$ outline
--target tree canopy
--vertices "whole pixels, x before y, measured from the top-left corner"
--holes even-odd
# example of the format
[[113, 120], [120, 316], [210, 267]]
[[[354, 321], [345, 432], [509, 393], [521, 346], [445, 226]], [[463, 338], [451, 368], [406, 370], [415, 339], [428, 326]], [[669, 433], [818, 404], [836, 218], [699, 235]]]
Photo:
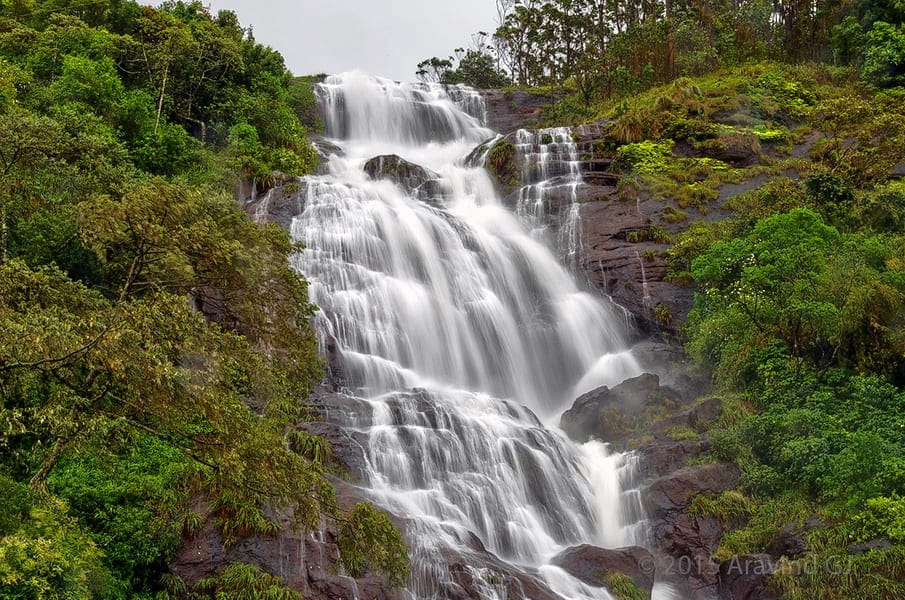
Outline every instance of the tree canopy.
[[[289, 175], [309, 174], [318, 160], [306, 134], [316, 126], [313, 93], [306, 81], [291, 76], [278, 53], [255, 42], [231, 11], [211, 15], [201, 2], [165, 2], [157, 9], [126, 0], [83, 2], [39, 0], [0, 4], [0, 496], [0, 587], [4, 598], [144, 598], [166, 589], [165, 564], [169, 555], [207, 520], [215, 521], [227, 545], [252, 532], [269, 533], [279, 528], [270, 509], [289, 510], [299, 528], [312, 529], [331, 518], [343, 532], [341, 563], [351, 570], [381, 570], [398, 583], [406, 572], [407, 550], [385, 514], [365, 505], [346, 515], [339, 507], [321, 456], [291, 451], [290, 432], [314, 415], [307, 399], [322, 377], [306, 283], [287, 260], [296, 249], [283, 230], [251, 222], [230, 191], [241, 177], [271, 184], [274, 170]], [[278, 589], [280, 581], [240, 565], [194, 591], [204, 596], [237, 589]]]

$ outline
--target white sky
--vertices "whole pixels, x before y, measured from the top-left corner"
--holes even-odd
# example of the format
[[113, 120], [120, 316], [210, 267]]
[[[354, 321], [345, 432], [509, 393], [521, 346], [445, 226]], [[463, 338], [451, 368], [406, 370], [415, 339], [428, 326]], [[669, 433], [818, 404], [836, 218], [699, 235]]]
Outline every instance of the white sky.
[[368, 73], [405, 81], [414, 80], [417, 62], [433, 56], [448, 57], [456, 47], [470, 46], [471, 34], [480, 30], [492, 32], [495, 26], [495, 0], [205, 0], [213, 14], [222, 9], [236, 11], [243, 26], [252, 26], [256, 41], [278, 50], [285, 58], [287, 66], [294, 74], [336, 73], [357, 68]]

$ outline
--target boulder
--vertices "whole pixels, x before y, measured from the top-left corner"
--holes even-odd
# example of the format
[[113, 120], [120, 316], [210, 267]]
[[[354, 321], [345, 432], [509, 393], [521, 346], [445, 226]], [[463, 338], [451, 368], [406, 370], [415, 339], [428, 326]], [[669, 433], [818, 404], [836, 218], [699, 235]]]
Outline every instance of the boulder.
[[668, 388], [661, 388], [658, 375], [647, 373], [625, 381], [611, 389], [605, 386], [598, 388], [580, 396], [568, 410], [561, 417], [560, 426], [572, 440], [582, 443], [592, 438], [607, 442], [620, 443], [650, 407], [657, 406], [665, 408], [675, 407], [682, 400], [676, 392]]
[[706, 157], [723, 161], [735, 167], [745, 167], [757, 164], [760, 160], [761, 146], [757, 137], [753, 134], [733, 133], [709, 141], [700, 148], [701, 154]]
[[[242, 537], [233, 545], [226, 545], [213, 516], [209, 517], [202, 529], [178, 550], [169, 565], [170, 571], [183, 579], [191, 589], [200, 579], [214, 576], [231, 564], [239, 562], [256, 565], [264, 571], [282, 578], [288, 587], [300, 592], [304, 598], [314, 600], [338, 600], [356, 597], [362, 600], [401, 600], [403, 593], [391, 587], [385, 577], [369, 574], [357, 579], [336, 574], [335, 566], [339, 555], [336, 543], [336, 528], [330, 523], [320, 532], [307, 533], [293, 531], [291, 514], [279, 515], [280, 530], [272, 535], [253, 535]], [[331, 482], [337, 489], [337, 500], [344, 509], [366, 499], [357, 489], [338, 479], [332, 477]], [[403, 525], [398, 519], [393, 519], [397, 526]]]
[[651, 483], [645, 494], [652, 516], [660, 516], [688, 507], [694, 497], [705, 494], [714, 496], [737, 486], [740, 474], [738, 467], [728, 463], [712, 463], [707, 465], [686, 467], [658, 479]]
[[875, 550], [880, 551], [886, 550], [892, 547], [892, 543], [890, 541], [883, 539], [874, 539], [867, 542], [847, 546], [846, 550], [849, 554], [859, 556]]
[[599, 587], [607, 587], [607, 577], [619, 573], [626, 575], [632, 580], [633, 584], [650, 597], [654, 582], [655, 560], [649, 551], [638, 546], [610, 549], [606, 549], [590, 545], [580, 545], [565, 550], [552, 559], [551, 564], [556, 565], [586, 584]]
[[408, 192], [414, 192], [428, 181], [438, 179], [438, 175], [419, 165], [410, 162], [396, 155], [382, 155], [369, 159], [364, 166], [364, 170], [373, 180], [387, 180], [397, 184]]
[[437, 589], [430, 596], [452, 600], [469, 600], [488, 597], [487, 591], [493, 590], [497, 596], [514, 600], [561, 600], [561, 596], [555, 593], [536, 575], [520, 569], [511, 564], [502, 561], [489, 552], [478, 550], [459, 550], [445, 549], [440, 552], [440, 558], [450, 577], [437, 577], [435, 572], [433, 583]]
[[720, 600], [774, 600], [779, 597], [776, 593], [770, 590], [768, 584], [769, 577], [775, 570], [775, 564], [769, 554], [752, 554], [746, 555], [734, 556], [719, 565], [719, 578], [718, 591]]
[[709, 598], [716, 594], [719, 582], [719, 567], [711, 558], [724, 531], [723, 524], [715, 517], [693, 516], [687, 511], [694, 497], [704, 494], [714, 496], [733, 488], [738, 484], [740, 473], [735, 465], [718, 463], [696, 467], [686, 467], [657, 479], [644, 490], [643, 494], [651, 521], [651, 532], [654, 548], [665, 555], [671, 557], [678, 570], [673, 570], [673, 574], [680, 574], [686, 579], [693, 598]]
[[768, 550], [769, 554], [775, 558], [786, 557], [793, 560], [803, 557], [807, 552], [808, 548], [804, 538], [805, 527], [801, 527], [796, 523], [788, 523], [780, 529], [771, 541]]

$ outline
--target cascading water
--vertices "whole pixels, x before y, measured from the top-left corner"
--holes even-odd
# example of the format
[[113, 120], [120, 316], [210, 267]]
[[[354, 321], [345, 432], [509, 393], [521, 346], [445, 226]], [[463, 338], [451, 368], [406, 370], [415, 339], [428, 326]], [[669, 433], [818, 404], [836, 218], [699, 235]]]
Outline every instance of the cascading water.
[[525, 185], [520, 189], [516, 209], [518, 215], [529, 222], [534, 238], [542, 238], [547, 228], [549, 212], [554, 201], [558, 198], [558, 233], [555, 243], [565, 265], [575, 272], [581, 243], [580, 212], [577, 191], [583, 180], [581, 173], [578, 147], [570, 128], [560, 127], [530, 131], [522, 129], [517, 131], [515, 149], [523, 166], [521, 179]]
[[[462, 167], [462, 157], [494, 133], [482, 127], [483, 101], [469, 88], [402, 84], [353, 73], [328, 78], [318, 89], [328, 134], [343, 153], [330, 158], [327, 174], [306, 178], [304, 210], [293, 220], [292, 235], [306, 245], [293, 264], [307, 277], [312, 301], [320, 307], [317, 326], [323, 339], [336, 341], [347, 389], [359, 398], [357, 409], [333, 417], [366, 439], [368, 488], [373, 501], [406, 520], [414, 564], [409, 593], [416, 598], [446, 598], [453, 580], [450, 563], [465, 564], [474, 589], [484, 598], [510, 598], [487, 551], [522, 572], [533, 573], [566, 598], [609, 598], [605, 590], [584, 585], [546, 562], [563, 548], [580, 543], [616, 546], [636, 542], [638, 513], [621, 514], [620, 475], [630, 472], [630, 456], [608, 455], [600, 444], [577, 447], [541, 422], [558, 417], [580, 386], [612, 385], [641, 371], [622, 342], [623, 313], [579, 290], [553, 254], [502, 206], [484, 169]], [[367, 158], [393, 153], [438, 173], [441, 199], [428, 203], [393, 182], [372, 180], [361, 170]]]

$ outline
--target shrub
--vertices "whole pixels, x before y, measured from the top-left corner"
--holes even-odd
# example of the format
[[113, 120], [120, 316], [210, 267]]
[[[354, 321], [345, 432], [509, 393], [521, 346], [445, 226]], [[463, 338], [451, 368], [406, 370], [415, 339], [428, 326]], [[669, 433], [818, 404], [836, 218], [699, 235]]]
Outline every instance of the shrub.
[[616, 155], [616, 162], [629, 168], [635, 172], [645, 174], [658, 174], [667, 170], [669, 160], [672, 156], [672, 150], [674, 143], [670, 140], [657, 142], [648, 141], [626, 144], [618, 148]]

